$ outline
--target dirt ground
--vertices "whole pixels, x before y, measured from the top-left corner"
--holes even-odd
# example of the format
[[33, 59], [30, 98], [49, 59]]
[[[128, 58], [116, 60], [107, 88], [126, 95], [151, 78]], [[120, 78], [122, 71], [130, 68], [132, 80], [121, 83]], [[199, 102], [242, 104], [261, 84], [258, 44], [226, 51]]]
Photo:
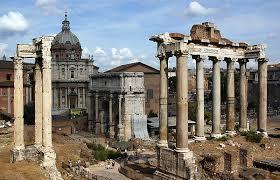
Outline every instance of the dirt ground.
[[[0, 133], [0, 180], [38, 180], [49, 179], [44, 169], [34, 162], [29, 162], [25, 161], [12, 164], [10, 162], [10, 149], [12, 148], [13, 140], [13, 131], [12, 128], [4, 132]], [[61, 163], [70, 160], [74, 161], [80, 159], [81, 154], [85, 160], [92, 155], [84, 143], [72, 137], [54, 134], [53, 135], [53, 142], [57, 157], [57, 166], [59, 171], [62, 172], [62, 168]], [[253, 153], [254, 159], [273, 159], [280, 158], [280, 138], [270, 138], [265, 139], [260, 143], [253, 143], [247, 142], [243, 136], [239, 136], [229, 139], [247, 149], [250, 148]], [[226, 150], [233, 150], [239, 147], [228, 145], [228, 142], [224, 142], [212, 140], [201, 143], [193, 143], [189, 144], [189, 148], [196, 154], [199, 155], [211, 153], [221, 153]], [[95, 167], [93, 168], [97, 175], [108, 176], [121, 177], [116, 168], [107, 171], [104, 167]], [[34, 126], [25, 126], [25, 141], [26, 145], [34, 143]], [[280, 134], [280, 130], [276, 129], [280, 127], [280, 120], [276, 120], [268, 123], [268, 127], [269, 133]], [[63, 173], [62, 173], [63, 179], [72, 179], [72, 177], [68, 177]], [[266, 149], [260, 147], [260, 144], [266, 144]], [[225, 144], [225, 147], [221, 148], [220, 143]], [[83, 179], [80, 177], [75, 177], [75, 179]]]

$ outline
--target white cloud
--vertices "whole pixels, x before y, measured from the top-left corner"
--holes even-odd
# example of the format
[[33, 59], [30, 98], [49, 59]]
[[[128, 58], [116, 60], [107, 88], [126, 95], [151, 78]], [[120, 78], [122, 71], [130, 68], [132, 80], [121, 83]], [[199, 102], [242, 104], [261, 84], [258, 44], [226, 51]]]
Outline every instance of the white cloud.
[[29, 24], [25, 17], [19, 12], [18, 12], [11, 11], [7, 13], [9, 14], [5, 14], [2, 16], [0, 16], [0, 36], [14, 35], [14, 34], [26, 32], [29, 26]]
[[42, 9], [44, 14], [48, 15], [52, 13], [61, 13], [62, 11], [57, 7], [57, 3], [56, 0], [36, 0], [35, 5], [36, 3], [36, 6]]
[[147, 57], [144, 55], [137, 56], [133, 54], [130, 48], [119, 48], [121, 49], [115, 48], [111, 48], [110, 50], [106, 50], [100, 47], [96, 47], [95, 49], [91, 50], [89, 48], [83, 47], [83, 53], [82, 57], [84, 58], [88, 58], [90, 56], [88, 55], [93, 55], [93, 58], [95, 62], [95, 65], [99, 66], [101, 71], [104, 71], [115, 67], [123, 64], [132, 63], [140, 61], [143, 61], [143, 57]]
[[8, 46], [8, 44], [2, 43], [0, 43], [0, 54], [1, 56], [3, 52], [4, 53]]
[[194, 1], [192, 3], [191, 1], [187, 9], [186, 13], [187, 15], [196, 16], [203, 16], [215, 13], [218, 10], [215, 8], [209, 8], [205, 7], [198, 2]]

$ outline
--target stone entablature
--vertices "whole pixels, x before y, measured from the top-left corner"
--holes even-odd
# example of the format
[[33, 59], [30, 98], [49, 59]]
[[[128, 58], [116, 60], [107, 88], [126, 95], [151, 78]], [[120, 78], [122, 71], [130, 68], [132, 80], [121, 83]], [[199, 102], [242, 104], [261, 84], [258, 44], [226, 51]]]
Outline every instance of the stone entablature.
[[111, 93], [116, 93], [129, 94], [140, 93], [144, 93], [145, 91], [143, 84], [144, 84], [144, 74], [140, 72], [134, 72], [136, 73], [129, 72], [126, 72], [122, 73], [102, 73], [90, 76], [91, 80], [90, 85], [92, 91], [101, 91], [103, 90], [108, 91], [109, 88]]

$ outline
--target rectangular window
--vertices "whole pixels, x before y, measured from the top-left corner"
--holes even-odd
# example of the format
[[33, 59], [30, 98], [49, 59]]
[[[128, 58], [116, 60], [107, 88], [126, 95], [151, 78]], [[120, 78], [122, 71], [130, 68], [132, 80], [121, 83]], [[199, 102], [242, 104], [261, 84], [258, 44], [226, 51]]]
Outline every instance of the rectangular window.
[[74, 71], [71, 71], [71, 78], [74, 78]]
[[6, 80], [10, 81], [12, 76], [12, 74], [7, 74], [6, 76]]
[[153, 89], [147, 89], [147, 97], [148, 101], [149, 99], [153, 99]]

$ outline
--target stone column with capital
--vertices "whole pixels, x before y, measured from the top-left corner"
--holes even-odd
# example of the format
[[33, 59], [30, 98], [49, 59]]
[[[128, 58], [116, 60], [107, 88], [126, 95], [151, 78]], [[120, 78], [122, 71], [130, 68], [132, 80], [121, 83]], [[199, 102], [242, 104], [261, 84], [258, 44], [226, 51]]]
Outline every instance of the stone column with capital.
[[226, 58], [227, 66], [227, 107], [226, 126], [226, 133], [231, 136], [236, 134], [235, 129], [235, 96], [234, 77], [234, 64], [235, 60], [234, 59]]
[[53, 149], [52, 140], [52, 118], [51, 113], [52, 101], [51, 103], [52, 98], [52, 94], [51, 89], [52, 91], [51, 76], [51, 57], [49, 56], [44, 57], [43, 55], [42, 74], [43, 84], [42, 88], [42, 92], [43, 106], [42, 104], [43, 109], [42, 113], [43, 119], [43, 148], [47, 150], [51, 150]]
[[176, 151], [179, 152], [187, 152], [189, 151], [188, 146], [188, 71], [187, 64], [188, 54], [177, 52], [176, 55], [177, 59], [176, 60], [176, 88], [177, 86], [176, 93], [177, 96], [176, 101]]
[[221, 117], [221, 89], [220, 70], [220, 59], [219, 59], [216, 57], [209, 57], [210, 61], [211, 59], [213, 63], [212, 88], [212, 112], [212, 132], [211, 136], [215, 138], [217, 138], [221, 137], [221, 131], [220, 127]]
[[114, 129], [113, 114], [113, 110], [112, 106], [113, 102], [113, 94], [110, 94], [109, 101], [109, 134], [110, 138], [114, 138]]
[[14, 124], [14, 146], [12, 150], [12, 156], [11, 160], [12, 162], [19, 161], [24, 159], [24, 150], [25, 146], [24, 141], [24, 127], [23, 110], [24, 106], [23, 97], [23, 71], [22, 58], [18, 57], [15, 57], [14, 62], [14, 119], [15, 117]]
[[160, 63], [160, 112], [159, 116], [160, 118], [159, 123], [160, 127], [159, 132], [159, 141], [157, 145], [160, 146], [168, 147], [168, 58], [170, 58], [166, 55], [167, 56], [163, 56], [159, 57]]
[[206, 57], [194, 56], [193, 57], [196, 61], [196, 107], [197, 105], [196, 114], [196, 123], [195, 140], [199, 141], [203, 141], [206, 140], [204, 133], [204, 71], [203, 62]]
[[239, 95], [240, 100], [239, 105], [240, 112], [239, 113], [239, 131], [241, 132], [248, 131], [247, 122], [247, 92], [246, 88], [248, 83], [247, 81], [246, 74], [246, 63], [249, 61], [246, 59], [240, 59], [238, 60], [240, 67], [240, 84], [239, 91], [240, 95]]
[[267, 59], [258, 59], [258, 72], [259, 90], [259, 99], [258, 104], [259, 102], [258, 109], [258, 116], [257, 131], [261, 132], [266, 138], [267, 136]]
[[43, 102], [42, 95], [42, 66], [38, 59], [36, 59], [35, 68], [35, 146], [39, 147], [38, 148], [42, 147], [43, 141], [43, 125], [42, 118], [43, 120], [42, 111]]

